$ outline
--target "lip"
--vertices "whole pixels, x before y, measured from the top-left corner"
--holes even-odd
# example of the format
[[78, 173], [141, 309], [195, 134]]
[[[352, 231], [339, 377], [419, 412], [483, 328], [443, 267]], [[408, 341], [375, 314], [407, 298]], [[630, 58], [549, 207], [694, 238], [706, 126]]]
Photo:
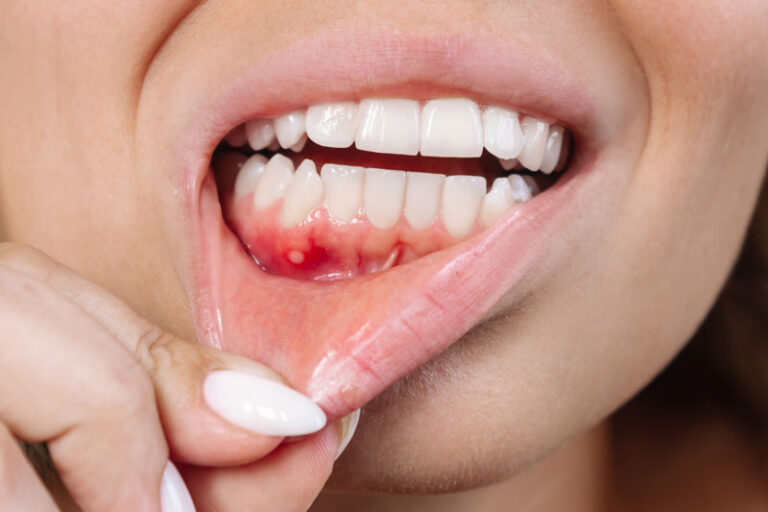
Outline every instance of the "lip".
[[[556, 259], [567, 258], [567, 249], [550, 243], [557, 235], [579, 236], [578, 205], [594, 198], [578, 184], [596, 169], [599, 107], [589, 88], [570, 75], [553, 55], [490, 38], [421, 36], [382, 30], [319, 33], [252, 64], [195, 110], [194, 130], [178, 141], [178, 149], [186, 162], [181, 178], [193, 227], [194, 308], [198, 338], [215, 346], [257, 358], [283, 373], [293, 386], [309, 395], [334, 419], [358, 408], [392, 383], [449, 346], [482, 320], [496, 303], [529, 277], [544, 254]], [[239, 300], [244, 312], [254, 291], [224, 274], [233, 273], [262, 273], [261, 280], [282, 285], [274, 300], [298, 300], [309, 295], [317, 298], [316, 283], [293, 281], [266, 275], [244, 255], [235, 237], [224, 224], [209, 162], [217, 144], [235, 125], [255, 117], [276, 115], [301, 107], [325, 101], [358, 99], [368, 96], [399, 96], [422, 99], [446, 95], [470, 96], [479, 102], [511, 107], [530, 115], [557, 121], [571, 131], [578, 149], [568, 171], [553, 187], [513, 211], [493, 227], [467, 241], [383, 273], [334, 286], [334, 298], [364, 294], [381, 309], [354, 321], [341, 332], [327, 322], [318, 330], [336, 343], [313, 361], [296, 352], [250, 343], [244, 326], [232, 340], [233, 312], [220, 309], [223, 300]], [[379, 291], [405, 280], [413, 284], [401, 297]], [[259, 333], [258, 315], [249, 310], [247, 319], [237, 319], [238, 324], [251, 323], [248, 330]], [[312, 335], [303, 328], [286, 334]], [[392, 351], [394, 340], [407, 351]], [[360, 291], [362, 281], [371, 288]], [[227, 259], [224, 267], [216, 257]]]

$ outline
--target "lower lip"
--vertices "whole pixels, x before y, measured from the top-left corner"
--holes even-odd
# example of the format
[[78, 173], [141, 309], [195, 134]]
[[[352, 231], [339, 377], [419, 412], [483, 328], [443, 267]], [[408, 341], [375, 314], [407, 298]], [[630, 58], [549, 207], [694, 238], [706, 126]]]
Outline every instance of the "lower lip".
[[[326, 284], [269, 276], [257, 267], [242, 248], [238, 239], [224, 224], [213, 176], [204, 185], [199, 202], [197, 229], [200, 263], [197, 276], [199, 294], [195, 303], [198, 331], [209, 344], [264, 362], [286, 376], [292, 385], [315, 400], [333, 419], [360, 407], [389, 385], [439, 353], [483, 319], [487, 312], [519, 283], [550, 248], [548, 242], [556, 232], [567, 231], [582, 175], [588, 174], [592, 163], [581, 161], [549, 189], [517, 208], [493, 227], [467, 241], [383, 273], [336, 283], [329, 289]], [[356, 319], [347, 325], [335, 318], [313, 318], [312, 303], [332, 300], [342, 304], [362, 299], [378, 308], [364, 319]], [[303, 326], [275, 326], [274, 312], [256, 310], [264, 301], [264, 287], [271, 286], [268, 304], [288, 304], [302, 310]], [[391, 292], [402, 282], [410, 283], [402, 295]]]

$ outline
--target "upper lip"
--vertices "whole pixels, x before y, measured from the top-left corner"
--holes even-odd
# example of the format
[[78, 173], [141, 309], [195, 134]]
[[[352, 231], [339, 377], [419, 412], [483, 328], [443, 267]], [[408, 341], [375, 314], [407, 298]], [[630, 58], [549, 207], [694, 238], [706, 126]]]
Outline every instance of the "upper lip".
[[[297, 108], [327, 101], [357, 99], [368, 96], [396, 96], [422, 99], [450, 95], [470, 96], [479, 102], [511, 107], [530, 115], [557, 121], [571, 131], [579, 150], [574, 167], [585, 169], [593, 162], [592, 134], [598, 129], [596, 100], [589, 88], [567, 72], [554, 56], [541, 49], [534, 51], [502, 40], [455, 36], [445, 37], [400, 33], [395, 36], [388, 30], [370, 30], [360, 33], [320, 32], [290, 47], [248, 65], [193, 111], [195, 128], [187, 139], [182, 138], [179, 146], [186, 160], [183, 178], [189, 210], [198, 213], [191, 218], [199, 220], [211, 156], [218, 142], [235, 126], [251, 118], [278, 115]], [[509, 218], [478, 238], [452, 248], [442, 257], [439, 273], [456, 288], [458, 282], [451, 275], [472, 267], [471, 258], [499, 258], [512, 247], [511, 232], [517, 230], [518, 244], [530, 244], [522, 250], [514, 249], [517, 265], [499, 261], [499, 267], [491, 270], [479, 268], [475, 283], [453, 291], [460, 293], [484, 294], [473, 299], [479, 311], [443, 312], [451, 316], [461, 315], [463, 319], [451, 323], [445, 337], [455, 340], [482, 317], [510, 286], [522, 279], [550, 231], [550, 225], [566, 208], [574, 194], [568, 179], [558, 185], [548, 201], [534, 201], [522, 216]], [[373, 397], [342, 390], [350, 384], [327, 376], [328, 367], [339, 373], [343, 363], [333, 354], [329, 354], [299, 384], [333, 416], [345, 413]], [[210, 290], [205, 290], [207, 278], [197, 275], [195, 279], [198, 332], [209, 333], [217, 327], [200, 323], [216, 321], [201, 312], [201, 308], [210, 306]], [[190, 257], [195, 260], [192, 266], [199, 273], [207, 271], [201, 246], [204, 227], [201, 220], [195, 231], [197, 248]], [[441, 341], [439, 346], [428, 346], [418, 362], [423, 362], [446, 344]], [[371, 375], [379, 392], [390, 383], [372, 371]], [[395, 378], [411, 368], [399, 368], [384, 377]], [[439, 298], [432, 297], [440, 310]]]

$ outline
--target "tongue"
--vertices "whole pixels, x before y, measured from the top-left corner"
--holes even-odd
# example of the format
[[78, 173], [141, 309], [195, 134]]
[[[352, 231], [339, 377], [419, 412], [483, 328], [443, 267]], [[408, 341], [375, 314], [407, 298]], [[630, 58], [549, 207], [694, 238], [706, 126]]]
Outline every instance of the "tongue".
[[[520, 277], [532, 259], [531, 244], [538, 239], [532, 224], [513, 212], [491, 229], [464, 242], [427, 254], [409, 263], [350, 279], [331, 281], [304, 280], [308, 274], [288, 265], [280, 272], [269, 273], [259, 266], [226, 222], [241, 228], [245, 221], [238, 220], [237, 207], [233, 199], [231, 179], [224, 181], [218, 195], [216, 183], [209, 173], [201, 193], [202, 248], [206, 274], [201, 277], [202, 294], [196, 306], [209, 343], [263, 362], [284, 375], [296, 389], [303, 391], [325, 409], [331, 420], [346, 414], [359, 407], [397, 380], [455, 341], [482, 317]], [[385, 260], [372, 258], [369, 262], [375, 270], [390, 266]], [[310, 255], [307, 260], [318, 259], [314, 264], [329, 264], [321, 255]], [[271, 244], [281, 237], [275, 232]], [[253, 233], [241, 236], [253, 238]]]

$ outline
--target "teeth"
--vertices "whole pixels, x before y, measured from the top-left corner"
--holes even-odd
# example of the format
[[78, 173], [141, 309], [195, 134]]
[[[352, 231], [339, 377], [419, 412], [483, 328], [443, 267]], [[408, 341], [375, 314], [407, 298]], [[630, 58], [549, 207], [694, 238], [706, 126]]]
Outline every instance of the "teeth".
[[272, 120], [259, 118], [247, 122], [245, 126], [248, 142], [251, 147], [254, 151], [258, 151], [268, 147], [275, 140], [275, 132]]
[[508, 178], [511, 188], [512, 197], [515, 203], [520, 203], [525, 202], [532, 198], [532, 189], [525, 178], [523, 176], [516, 174], [511, 174]]
[[274, 128], [278, 142], [284, 148], [290, 148], [299, 142], [305, 133], [305, 110], [298, 110], [277, 118], [274, 122]]
[[294, 152], [299, 152], [303, 150], [307, 142], [308, 138], [306, 134], [307, 133], [304, 133], [297, 143], [294, 144], [290, 149]]
[[537, 195], [540, 191], [540, 189], [533, 177], [526, 175], [522, 175], [522, 178], [528, 186], [532, 197]]
[[555, 170], [560, 159], [564, 135], [564, 131], [562, 127], [558, 126], [552, 126], [549, 131], [541, 167], [542, 172], [548, 174]]
[[239, 199], [246, 196], [255, 190], [259, 179], [262, 174], [267, 162], [266, 158], [259, 154], [255, 154], [245, 161], [239, 171], [235, 181], [234, 194], [235, 200]]
[[285, 190], [293, 175], [293, 166], [292, 161], [280, 154], [275, 154], [267, 163], [257, 184], [254, 195], [254, 205], [257, 210], [262, 210], [268, 207], [275, 201], [284, 196]]
[[520, 165], [519, 161], [515, 158], [511, 159], [499, 159], [500, 164], [502, 168], [506, 171], [509, 171], [514, 169], [520, 166]]
[[511, 182], [506, 178], [500, 177], [494, 181], [491, 189], [485, 197], [481, 208], [480, 219], [485, 226], [489, 226], [493, 224], [504, 215], [515, 202]]
[[483, 132], [479, 106], [471, 100], [460, 98], [449, 98], [429, 101], [424, 107], [422, 113], [421, 140], [421, 147], [420, 151], [423, 156], [450, 157], [480, 157], [483, 150]]
[[526, 117], [521, 124], [523, 132], [525, 135], [525, 143], [519, 156], [518, 159], [523, 166], [533, 171], [540, 170], [545, 152], [548, 134], [548, 123], [531, 117]]
[[280, 222], [285, 227], [290, 227], [300, 224], [323, 200], [323, 184], [316, 170], [313, 160], [305, 159], [299, 166], [286, 188], [284, 201], [280, 215]]
[[492, 154], [503, 160], [508, 160], [517, 158], [523, 147], [524, 137], [517, 113], [506, 109], [495, 107], [490, 107], [484, 112], [483, 119], [483, 124], [485, 143], [485, 148]]
[[480, 210], [486, 191], [486, 181], [484, 177], [468, 176], [448, 176], [445, 181], [442, 200], [442, 215], [444, 224], [449, 234], [455, 238], [461, 238], [470, 234], [475, 228]]
[[356, 126], [357, 103], [351, 102], [344, 102], [342, 103], [331, 103], [313, 106], [308, 108], [306, 116], [306, 131], [310, 139], [317, 144], [328, 147], [341, 148], [349, 147], [354, 141]]
[[406, 173], [402, 171], [397, 171], [378, 169], [365, 169], [365, 181], [363, 191], [363, 200], [367, 217], [373, 226], [382, 229], [388, 229], [396, 225], [402, 213], [406, 182]]
[[359, 167], [331, 164], [325, 164], [320, 172], [325, 191], [325, 203], [331, 215], [340, 222], [350, 222], [357, 216], [362, 204], [364, 169]]
[[404, 216], [413, 229], [426, 229], [432, 226], [439, 213], [440, 203], [444, 182], [446, 178], [445, 175], [419, 172], [408, 172], [405, 197]]
[[359, 107], [357, 133], [355, 139], [355, 145], [358, 149], [373, 152], [406, 155], [417, 155], [419, 151], [420, 107], [418, 101], [401, 99], [366, 99], [361, 102]]

